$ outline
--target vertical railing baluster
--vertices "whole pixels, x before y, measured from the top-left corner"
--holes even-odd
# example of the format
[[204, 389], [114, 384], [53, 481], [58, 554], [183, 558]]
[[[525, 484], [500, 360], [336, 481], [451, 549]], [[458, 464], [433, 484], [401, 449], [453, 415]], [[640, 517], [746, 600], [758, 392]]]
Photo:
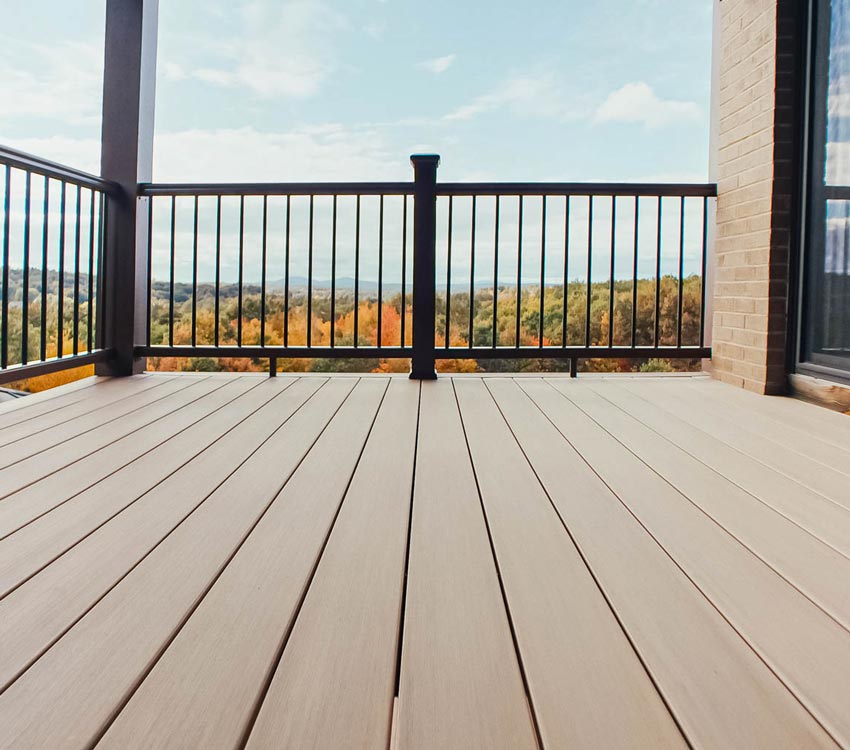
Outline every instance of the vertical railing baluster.
[[244, 274], [244, 232], [245, 196], [241, 194], [240, 199], [239, 228], [238, 261], [238, 288], [237, 311], [237, 346], [242, 346], [243, 312], [243, 306], [244, 296], [243, 292]]
[[264, 194], [263, 199], [262, 230], [261, 253], [261, 296], [260, 319], [260, 345], [265, 347], [266, 339], [266, 306], [267, 284], [267, 237], [268, 215], [268, 196]]
[[59, 244], [58, 283], [57, 336], [57, 357], [61, 358], [64, 354], [64, 287], [65, 265], [66, 235], [67, 183], [62, 180], [60, 194], [60, 223]]
[[382, 345], [382, 329], [383, 307], [382, 301], [383, 289], [383, 255], [384, 233], [384, 195], [379, 195], [379, 233], [378, 256], [378, 289], [377, 293], [378, 299], [377, 330], [377, 346], [379, 349]]
[[499, 262], [499, 235], [500, 213], [500, 196], [496, 194], [495, 199], [494, 245], [494, 261], [493, 304], [493, 321], [492, 346], [494, 349], [498, 347], [498, 294], [499, 288], [498, 284]]
[[588, 223], [587, 246], [587, 278], [586, 301], [585, 338], [585, 347], [591, 347], [591, 322], [592, 300], [592, 263], [593, 241], [593, 195], [588, 195]]
[[[96, 299], [94, 328], [95, 326], [95, 348], [99, 350], [103, 349], [104, 330], [103, 321], [104, 297], [105, 299], [104, 289], [105, 275], [104, 271], [106, 262], [104, 250], [106, 234], [108, 227], [108, 198], [104, 192], [100, 192], [99, 199], [98, 228], [98, 243], [96, 253], [96, 278], [95, 291]], [[150, 344], [149, 334], [145, 343]], [[148, 321], [151, 315], [148, 311]]]
[[407, 310], [406, 297], [406, 279], [407, 257], [407, 211], [408, 197], [405, 193], [403, 197], [402, 222], [402, 250], [401, 273], [401, 310], [400, 333], [400, 344], [403, 349], [406, 345], [406, 314]]
[[[153, 213], [154, 199], [152, 195], [151, 197], [145, 199], [148, 203], [148, 256], [145, 261], [147, 268], [147, 303], [146, 308], [148, 312], [145, 321], [145, 341], [149, 347], [151, 344], [151, 321], [153, 318], [153, 307], [152, 303], [153, 299]], [[99, 272], [102, 276], [103, 272], [101, 268]]]
[[308, 255], [307, 292], [307, 321], [306, 344], [308, 348], [312, 346], [312, 312], [313, 290], [313, 255], [314, 233], [314, 196], [310, 194], [309, 203]]
[[634, 234], [633, 257], [632, 300], [631, 341], [631, 348], [636, 347], [637, 310], [638, 270], [639, 246], [639, 196], [636, 195], [634, 199]]
[[221, 272], [221, 219], [222, 197], [219, 195], [216, 202], [216, 233], [215, 260], [216, 266], [215, 273], [214, 326], [214, 342], [216, 347], [219, 347], [220, 331], [220, 294]]
[[197, 308], [198, 286], [198, 227], [199, 197], [195, 194], [193, 205], [193, 235], [192, 278], [192, 303], [191, 314], [192, 318], [191, 323], [192, 328], [191, 337], [191, 342], [192, 346], [196, 346], [197, 342]]
[[175, 272], [176, 218], [176, 197], [172, 195], [171, 204], [170, 229], [170, 249], [169, 272], [169, 345], [174, 346], [174, 306]]
[[355, 349], [359, 346], [359, 281], [360, 259], [361, 197], [358, 193], [356, 197], [355, 238], [355, 265], [354, 298], [353, 333], [353, 345]]
[[677, 347], [681, 347], [682, 343], [682, 327], [684, 280], [683, 276], [684, 268], [684, 248], [685, 226], [685, 196], [680, 196], [680, 228], [678, 270], [677, 320]]
[[434, 155], [418, 155], [410, 158], [414, 168], [414, 235], [413, 258], [413, 347], [410, 377], [414, 379], [436, 379], [435, 363], [436, 279], [436, 179], [439, 157]]
[[616, 237], [616, 196], [612, 196], [611, 232], [610, 243], [610, 261], [609, 284], [609, 304], [608, 327], [608, 344], [609, 348], [613, 346], [613, 342], [615, 299], [615, 259]]
[[9, 300], [10, 226], [11, 200], [11, 167], [6, 164], [5, 169], [4, 196], [3, 239], [2, 272], [2, 302], [0, 306], [0, 338], [2, 338], [2, 346], [0, 346], [0, 368], [5, 369], [8, 365], [9, 326], [8, 317]]
[[662, 197], [658, 196], [657, 221], [657, 236], [655, 280], [656, 284], [655, 295], [654, 339], [653, 346], [658, 347], [660, 342], [660, 304], [661, 282], [662, 231]]
[[25, 175], [25, 195], [23, 241], [22, 266], [22, 295], [21, 318], [21, 363], [25, 365], [28, 361], [29, 317], [29, 281], [30, 271], [29, 267], [31, 230], [31, 172], [27, 171]]
[[517, 247], [517, 267], [516, 290], [516, 309], [515, 332], [515, 345], [517, 349], [521, 346], [521, 315], [522, 293], [522, 281], [521, 277], [522, 271], [523, 220], [523, 195], [518, 196], [518, 224]]
[[562, 347], [566, 348], [568, 344], [568, 323], [569, 301], [569, 262], [570, 240], [570, 206], [571, 198], [568, 194], [565, 198], [565, 220], [564, 231], [565, 235], [564, 248], [563, 298], [562, 323]]
[[336, 280], [337, 258], [337, 233], [338, 211], [338, 197], [335, 193], [333, 197], [332, 214], [332, 248], [331, 271], [331, 288], [330, 311], [330, 344], [331, 348], [335, 348], [336, 307]]
[[447, 255], [446, 286], [446, 304], [444, 340], [444, 346], [447, 350], [450, 346], [451, 297], [452, 297], [451, 281], [452, 261], [452, 245], [453, 223], [453, 197], [449, 196], [448, 204]]
[[469, 305], [468, 349], [473, 347], [473, 335], [475, 296], [474, 287], [475, 259], [476, 225], [476, 196], [472, 195], [471, 222], [470, 270]]
[[542, 197], [541, 236], [541, 250], [540, 263], [541, 267], [540, 276], [539, 311], [539, 325], [538, 348], [543, 348], [544, 330], [543, 322], [544, 318], [545, 289], [545, 264], [546, 242], [546, 218], [547, 198], [544, 194]]
[[146, 322], [146, 343], [151, 346], [151, 332], [153, 311], [152, 304], [152, 292], [153, 284], [152, 269], [153, 263], [152, 259], [153, 255], [153, 219], [155, 199], [152, 196], [145, 199], [148, 201], [148, 212], [147, 219], [148, 223], [147, 240], [147, 254], [146, 263], [147, 267], [146, 294], [146, 307], [147, 311]]
[[701, 274], [700, 283], [701, 287], [700, 298], [700, 317], [699, 346], [704, 348], [705, 342], [705, 335], [706, 293], [706, 277], [707, 255], [708, 219], [708, 197], [703, 197], [703, 204], [702, 244], [701, 251]]
[[74, 278], [74, 289], [73, 308], [74, 312], [73, 325], [73, 355], [78, 354], [79, 348], [80, 296], [79, 297], [80, 283], [80, 263], [81, 241], [81, 187], [77, 185], [76, 194], [76, 202], [75, 209], [76, 213], [75, 226], [75, 255]]
[[284, 290], [284, 329], [283, 333], [284, 343], [284, 347], [288, 347], [289, 343], [289, 312], [290, 290], [290, 251], [291, 247], [290, 243], [291, 237], [291, 195], [286, 195], [285, 243], [285, 267]]
[[47, 346], [47, 321], [48, 309], [47, 302], [48, 280], [49, 214], [49, 192], [50, 182], [49, 177], [44, 176], [44, 189], [42, 209], [42, 252], [40, 314], [41, 321], [40, 330], [40, 358], [43, 362], [47, 358], [46, 350]]
[[89, 244], [88, 275], [87, 298], [87, 352], [91, 352], [93, 347], [92, 312], [92, 279], [94, 272], [94, 239], [95, 235], [94, 208], [94, 203], [95, 195], [93, 190], [90, 191]]

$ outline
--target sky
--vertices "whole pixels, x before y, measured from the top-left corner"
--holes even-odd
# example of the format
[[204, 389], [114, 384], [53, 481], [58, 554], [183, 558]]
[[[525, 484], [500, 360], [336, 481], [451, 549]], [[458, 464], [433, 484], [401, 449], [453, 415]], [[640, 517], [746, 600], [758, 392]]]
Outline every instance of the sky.
[[[540, 0], [535, 3], [429, 0], [160, 0], [154, 180], [260, 180], [407, 179], [410, 153], [435, 152], [442, 156], [441, 177], [447, 180], [707, 180], [712, 0]], [[3, 1], [4, 29], [0, 30], [0, 142], [97, 173], [104, 8], [104, 0], [42, 0], [38, 4]]]
[[[707, 182], [712, 0], [539, 0], [533, 3], [466, 0], [160, 0], [153, 181], [260, 181], [411, 180], [410, 153], [439, 153], [441, 180]], [[94, 173], [98, 173], [105, 0], [42, 0], [34, 4], [2, 0], [5, 25], [0, 30], [0, 143]], [[222, 279], [237, 278], [237, 199], [224, 200]], [[191, 279], [191, 198], [177, 204], [177, 279]], [[168, 274], [170, 206], [154, 208], [153, 273], [157, 279]], [[201, 200], [199, 277], [214, 278], [214, 204]], [[246, 200], [246, 279], [258, 280], [260, 199]], [[610, 204], [595, 205], [594, 278], [605, 276], [608, 265]], [[293, 201], [293, 274], [306, 273], [307, 200]], [[687, 202], [686, 273], [699, 269], [702, 200]], [[387, 201], [387, 274], [400, 275], [401, 206]], [[375, 277], [377, 205], [364, 198], [363, 278]], [[330, 248], [328, 200], [317, 199], [317, 277], [327, 279]], [[282, 209], [279, 199], [270, 201], [270, 278], [282, 277]], [[517, 207], [505, 202], [500, 250], [505, 274], [516, 263]], [[679, 240], [678, 206], [673, 198], [665, 208], [664, 271], [675, 271]], [[641, 206], [641, 234], [645, 234], [640, 273], [654, 274], [654, 206]], [[550, 202], [546, 238], [555, 257], [563, 254], [564, 201]], [[525, 238], [528, 248], [541, 243], [540, 200], [528, 199]], [[340, 229], [339, 275], [353, 276], [353, 232]], [[630, 200], [618, 207], [617, 242], [630, 248], [633, 205]], [[575, 200], [572, 208], [574, 241], [586, 243], [587, 205]], [[456, 203], [455, 232], [466, 241], [471, 223], [471, 205]], [[445, 205], [438, 214], [440, 275], [445, 274]], [[455, 247], [455, 279], [467, 275], [472, 258]], [[481, 226], [493, 224], [494, 201], [481, 199], [478, 208]], [[618, 276], [632, 273], [628, 253], [618, 254]], [[340, 224], [353, 221], [353, 206], [340, 201]], [[539, 278], [539, 267], [529, 260], [523, 270], [524, 279]], [[563, 277], [557, 261], [546, 263], [552, 281]], [[492, 265], [479, 249], [476, 275]], [[584, 262], [578, 253], [570, 276], [581, 276]]]

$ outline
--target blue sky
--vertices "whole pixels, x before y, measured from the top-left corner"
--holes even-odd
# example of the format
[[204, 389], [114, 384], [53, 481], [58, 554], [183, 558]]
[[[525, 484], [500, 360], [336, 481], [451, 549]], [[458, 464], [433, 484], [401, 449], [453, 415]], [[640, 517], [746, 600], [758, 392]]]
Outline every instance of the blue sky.
[[[161, 0], [154, 178], [161, 180], [248, 180], [403, 179], [411, 175], [406, 156], [418, 150], [441, 153], [443, 179], [612, 180], [703, 180], [707, 179], [711, 28], [711, 0], [542, 0], [536, 3], [387, 0], [205, 0]], [[4, 8], [5, 31], [0, 31], [0, 102], [0, 142], [97, 172], [103, 19], [103, 0], [44, 0]]]

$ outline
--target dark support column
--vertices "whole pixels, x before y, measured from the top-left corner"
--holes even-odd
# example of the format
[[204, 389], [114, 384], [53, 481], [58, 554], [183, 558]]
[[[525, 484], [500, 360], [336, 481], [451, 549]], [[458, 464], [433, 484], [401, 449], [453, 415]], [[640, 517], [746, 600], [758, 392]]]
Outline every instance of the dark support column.
[[436, 274], [436, 175], [440, 159], [438, 155], [413, 155], [411, 159], [415, 174], [414, 201], [413, 293], [413, 350], [410, 379], [436, 379], [435, 362], [435, 296]]
[[116, 350], [115, 360], [97, 366], [97, 374], [127, 375], [143, 371], [145, 360], [133, 357], [134, 345], [144, 342], [147, 313], [147, 263], [149, 198], [136, 200], [137, 183], [151, 181], [153, 141], [158, 5], [158, 0], [107, 0], [105, 42], [101, 170], [102, 177], [120, 184], [121, 194], [109, 200], [107, 230], [105, 241], [105, 267], [103, 320], [103, 346]]

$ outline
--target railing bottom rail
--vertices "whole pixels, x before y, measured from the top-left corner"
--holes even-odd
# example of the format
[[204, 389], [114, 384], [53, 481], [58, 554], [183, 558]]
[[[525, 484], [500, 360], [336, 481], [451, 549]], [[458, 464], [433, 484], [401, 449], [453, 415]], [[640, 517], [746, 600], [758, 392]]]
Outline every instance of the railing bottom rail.
[[588, 359], [606, 358], [611, 359], [671, 358], [682, 359], [699, 359], [711, 357], [711, 347], [705, 347], [613, 347], [535, 347], [459, 348], [437, 349], [434, 356], [438, 359], [571, 359], [577, 358]]
[[411, 357], [413, 353], [411, 348], [365, 346], [353, 347], [316, 347], [236, 346], [153, 346], [135, 347], [135, 357], [247, 358], [259, 359], [270, 358], [280, 359], [289, 358], [347, 358], [404, 358]]
[[[434, 348], [434, 360], [459, 359], [505, 359], [512, 360], [545, 358], [570, 361], [569, 373], [572, 378], [577, 376], [579, 359], [649, 359], [653, 358], [706, 359], [711, 357], [711, 347], [549, 347]], [[413, 348], [364, 346], [354, 347], [323, 347], [201, 346], [147, 346], [135, 348], [135, 357], [188, 357], [269, 359], [269, 377], [276, 377], [279, 359], [308, 358], [364, 359], [373, 358], [414, 358]], [[411, 377], [421, 379], [421, 375], [412, 370]]]
[[53, 359], [33, 364], [23, 365], [13, 365], [0, 371], [0, 384], [8, 383], [61, 371], [108, 361], [113, 357], [113, 352], [109, 350], [103, 350], [84, 354]]

